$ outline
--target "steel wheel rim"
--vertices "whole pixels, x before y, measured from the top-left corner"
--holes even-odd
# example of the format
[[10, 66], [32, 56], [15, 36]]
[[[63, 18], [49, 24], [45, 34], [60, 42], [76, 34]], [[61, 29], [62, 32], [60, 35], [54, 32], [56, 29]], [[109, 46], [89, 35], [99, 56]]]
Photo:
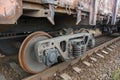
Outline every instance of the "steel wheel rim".
[[39, 72], [35, 72], [29, 69], [26, 65], [24, 61], [25, 56], [25, 52], [27, 44], [33, 37], [38, 35], [41, 36], [45, 36], [49, 38], [50, 38], [52, 37], [48, 34], [44, 32], [38, 31], [39, 32], [35, 32], [31, 34], [25, 39], [20, 47], [18, 56], [20, 65], [22, 68], [23, 69], [27, 72], [32, 73], [37, 73]]

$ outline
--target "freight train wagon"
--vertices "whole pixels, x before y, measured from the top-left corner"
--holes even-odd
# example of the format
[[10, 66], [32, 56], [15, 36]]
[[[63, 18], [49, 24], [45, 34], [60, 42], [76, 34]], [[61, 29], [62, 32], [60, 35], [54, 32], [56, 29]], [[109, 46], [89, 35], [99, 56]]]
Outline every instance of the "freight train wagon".
[[76, 58], [84, 54], [88, 47], [89, 48], [93, 48], [95, 44], [95, 39], [93, 38], [105, 32], [111, 33], [116, 32], [118, 32], [119, 28], [119, 27], [115, 25], [119, 25], [119, 19], [120, 15], [119, 8], [119, 0], [0, 0], [0, 49], [0, 53], [7, 56], [18, 54], [18, 57], [20, 65], [26, 72], [33, 73], [37, 73], [42, 71], [58, 62], [71, 60]]

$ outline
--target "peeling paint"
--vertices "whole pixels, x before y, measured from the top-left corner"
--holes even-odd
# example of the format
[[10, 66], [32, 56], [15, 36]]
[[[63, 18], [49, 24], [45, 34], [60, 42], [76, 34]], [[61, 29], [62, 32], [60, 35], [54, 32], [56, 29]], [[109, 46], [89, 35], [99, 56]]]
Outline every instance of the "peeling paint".
[[18, 0], [0, 0], [0, 16], [9, 16], [16, 13], [15, 12], [15, 11], [18, 6]]
[[98, 6], [99, 4], [98, 8], [99, 10], [106, 14], [112, 13], [112, 9], [113, 1], [115, 0], [98, 0], [99, 3]]

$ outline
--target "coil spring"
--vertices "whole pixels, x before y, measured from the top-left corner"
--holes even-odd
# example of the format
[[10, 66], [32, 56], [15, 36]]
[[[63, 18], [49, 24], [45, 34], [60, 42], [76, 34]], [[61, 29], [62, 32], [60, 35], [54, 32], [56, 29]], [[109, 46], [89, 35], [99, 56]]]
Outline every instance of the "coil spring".
[[83, 55], [85, 51], [85, 47], [83, 46], [77, 45], [73, 45], [73, 55], [74, 57], [78, 57], [82, 55], [82, 53]]

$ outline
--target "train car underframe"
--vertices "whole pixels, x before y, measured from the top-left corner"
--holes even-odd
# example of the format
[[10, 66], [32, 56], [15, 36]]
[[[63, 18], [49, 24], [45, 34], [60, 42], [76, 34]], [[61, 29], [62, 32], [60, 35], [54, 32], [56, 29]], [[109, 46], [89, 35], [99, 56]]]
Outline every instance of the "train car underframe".
[[[50, 24], [46, 19], [42, 19], [43, 22], [45, 22], [38, 25], [34, 25], [27, 23], [23, 22], [25, 18], [18, 21], [18, 25], [15, 25], [15, 26], [1, 32], [0, 46], [0, 50], [2, 54], [7, 55], [13, 55], [17, 53], [18, 53], [19, 57], [20, 66], [27, 72], [32, 73], [37, 73], [44, 70], [49, 67], [57, 63], [59, 63], [59, 61], [67, 61], [78, 57], [84, 54], [85, 54], [86, 49], [94, 47], [95, 43], [94, 37], [93, 37], [92, 33], [89, 32], [89, 28], [90, 30], [92, 26], [77, 26], [69, 27], [70, 25], [74, 25], [75, 20], [74, 18], [69, 16], [64, 15], [62, 15], [67, 17], [63, 21], [62, 17], [56, 17], [57, 19], [56, 23], [58, 24], [54, 26]], [[34, 19], [33, 17], [33, 23], [37, 21], [39, 21], [39, 19]], [[29, 19], [31, 18], [26, 18], [26, 20]], [[44, 27], [39, 27], [42, 25]], [[62, 23], [66, 23], [67, 24], [62, 24]], [[51, 27], [49, 26], [47, 25], [51, 25]], [[26, 25], [29, 24], [28, 26]], [[32, 26], [37, 26], [35, 27]], [[84, 28], [86, 27], [87, 29]], [[45, 29], [47, 28], [48, 30]], [[83, 22], [85, 22], [84, 20]], [[53, 28], [54, 27], [54, 30]]]

